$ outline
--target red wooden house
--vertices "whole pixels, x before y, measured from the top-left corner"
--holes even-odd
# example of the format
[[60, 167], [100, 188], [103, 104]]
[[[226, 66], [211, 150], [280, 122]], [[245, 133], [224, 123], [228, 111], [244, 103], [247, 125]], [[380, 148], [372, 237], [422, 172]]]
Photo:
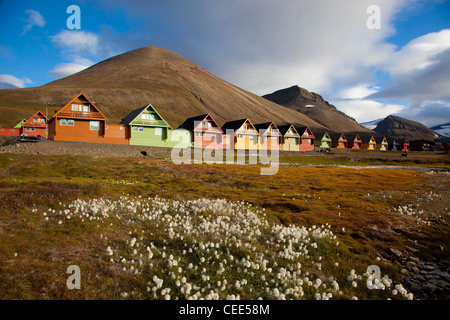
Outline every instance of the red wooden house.
[[347, 147], [353, 149], [362, 149], [362, 140], [359, 135], [360, 134], [351, 134], [347, 136], [347, 140], [348, 142]]
[[44, 138], [47, 138], [47, 119], [43, 113], [39, 111], [38, 111], [31, 117], [21, 124], [20, 133], [21, 135], [30, 136], [40, 136]]
[[309, 127], [296, 127], [297, 132], [300, 136], [300, 151], [312, 151], [314, 150], [315, 142], [315, 137], [312, 131]]
[[192, 146], [195, 148], [212, 149], [223, 149], [223, 132], [217, 123], [210, 114], [206, 114], [198, 116], [189, 118], [178, 128], [186, 129], [191, 132], [192, 136], [191, 135]]
[[410, 151], [410, 144], [408, 139], [397, 139], [398, 146], [398, 150], [401, 151], [406, 152]]
[[52, 140], [103, 143], [128, 144], [127, 133], [127, 126], [118, 124], [107, 124], [107, 119], [103, 114], [85, 94], [80, 93], [67, 104], [54, 114], [48, 123], [48, 138]]

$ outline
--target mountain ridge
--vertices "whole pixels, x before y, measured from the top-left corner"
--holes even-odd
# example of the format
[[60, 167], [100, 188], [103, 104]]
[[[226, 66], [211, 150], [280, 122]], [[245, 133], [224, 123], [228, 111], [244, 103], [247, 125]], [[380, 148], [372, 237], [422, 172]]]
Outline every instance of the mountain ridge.
[[272, 121], [280, 125], [285, 124], [305, 125], [317, 129], [323, 129], [322, 125], [306, 116], [295, 111], [262, 98], [223, 80], [182, 56], [169, 50], [156, 47], [143, 47], [109, 58], [75, 74], [51, 82], [39, 87], [0, 90], [0, 125], [13, 125], [29, 115], [31, 109], [48, 109], [50, 117], [54, 109], [61, 107], [80, 92], [84, 92], [102, 111], [112, 123], [118, 123], [131, 111], [150, 103], [158, 110], [172, 127], [177, 128], [186, 118], [202, 114], [211, 113], [220, 126], [227, 121], [249, 117], [253, 123]]

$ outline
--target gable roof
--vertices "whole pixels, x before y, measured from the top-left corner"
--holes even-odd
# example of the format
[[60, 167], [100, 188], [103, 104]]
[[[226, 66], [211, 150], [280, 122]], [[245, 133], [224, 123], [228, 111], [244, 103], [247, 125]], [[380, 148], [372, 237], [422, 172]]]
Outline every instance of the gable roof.
[[278, 135], [281, 135], [280, 131], [279, 133], [279, 128], [276, 126], [274, 122], [265, 122], [267, 123], [263, 123], [255, 125], [254, 124], [254, 128], [258, 131], [258, 134], [261, 130], [264, 135], [268, 129], [272, 126], [274, 127], [274, 129], [278, 130]]
[[300, 136], [297, 131], [297, 130], [294, 125], [283, 125], [277, 128], [279, 129], [281, 135], [285, 136], [291, 127], [295, 132], [292, 134]]
[[134, 110], [129, 113], [125, 118], [124, 117], [120, 123], [120, 124], [129, 125], [134, 120], [144, 111], [149, 108], [151, 108], [153, 112], [154, 112], [159, 116], [161, 120], [159, 121], [163, 121], [166, 124], [168, 128], [172, 129], [172, 128], [158, 112], [155, 107], [154, 107], [150, 104], [147, 105], [142, 107]]
[[222, 127], [222, 131], [226, 133], [226, 130], [233, 130], [235, 131], [242, 127], [245, 122], [248, 121], [253, 128], [254, 128], [258, 135], [259, 135], [259, 133], [255, 128], [254, 126], [248, 118], [244, 119], [243, 119], [226, 122]]
[[198, 125], [198, 123], [196, 127], [196, 122], [201, 122], [208, 118], [213, 121], [216, 125], [217, 126], [213, 128], [220, 130], [223, 134], [223, 132], [222, 130], [217, 123], [210, 114], [203, 114], [205, 115], [201, 115], [189, 118], [185, 120], [186, 121], [177, 128], [182, 128], [191, 131], [193, 131]]
[[80, 97], [83, 97], [95, 110], [97, 112], [106, 120], [107, 120], [106, 116], [102, 113], [88, 97], [82, 92], [75, 97], [71, 100], [58, 111], [54, 114], [51, 120], [55, 119], [58, 116], [62, 113], [66, 112], [65, 109], [72, 105], [73, 101], [74, 103], [76, 99], [81, 100]]
[[322, 141], [332, 141], [332, 140], [329, 134], [327, 133], [329, 132], [325, 132], [322, 137], [321, 140]]
[[20, 124], [23, 125], [31, 124], [33, 123], [32, 120], [33, 119], [37, 117], [39, 117], [44, 118], [47, 122], [47, 119], [45, 115], [40, 111], [37, 112], [32, 116]]
[[345, 141], [349, 141], [348, 140], [345, 135], [344, 133], [337, 133], [335, 134], [331, 134], [330, 137], [333, 141], [338, 141], [342, 138], [343, 139], [345, 139]]
[[359, 135], [360, 134], [348, 134], [346, 138], [347, 138], [347, 140], [352, 142], [356, 140], [357, 139], [361, 141], [362, 141], [362, 140]]
[[311, 127], [306, 126], [302, 126], [300, 127], [296, 127], [296, 129], [300, 136], [304, 136], [302, 135], [306, 132], [305, 131], [309, 130], [309, 131], [312, 135], [313, 136], [315, 137], [314, 134], [310, 128]]

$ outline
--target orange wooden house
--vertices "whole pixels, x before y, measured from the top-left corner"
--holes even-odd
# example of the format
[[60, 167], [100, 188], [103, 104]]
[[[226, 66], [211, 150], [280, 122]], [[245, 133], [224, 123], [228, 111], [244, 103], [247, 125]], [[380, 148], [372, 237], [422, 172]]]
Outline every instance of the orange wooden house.
[[47, 118], [42, 112], [38, 111], [31, 117], [21, 124], [20, 133], [21, 135], [30, 136], [40, 136], [44, 138], [47, 138]]
[[107, 119], [103, 114], [84, 93], [80, 93], [68, 103], [53, 115], [48, 124], [48, 138], [52, 140], [61, 141], [73, 141], [82, 142], [103, 143], [128, 144], [128, 139], [127, 126], [120, 124], [108, 124]]
[[335, 148], [344, 149], [348, 147], [348, 141], [344, 133], [340, 133], [342, 134], [334, 134], [330, 135], [332, 140], [332, 147]]

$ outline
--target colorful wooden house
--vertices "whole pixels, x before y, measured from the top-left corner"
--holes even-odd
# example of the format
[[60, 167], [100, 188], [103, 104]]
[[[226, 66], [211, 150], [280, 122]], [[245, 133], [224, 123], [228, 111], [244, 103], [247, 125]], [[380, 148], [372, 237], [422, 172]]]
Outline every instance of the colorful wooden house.
[[388, 149], [392, 151], [397, 151], [399, 150], [399, 146], [397, 140], [393, 138], [389, 138], [391, 139], [388, 139]]
[[360, 134], [349, 134], [351, 135], [347, 135], [347, 142], [348, 140], [347, 148], [355, 149], [362, 149], [362, 141], [359, 135]]
[[397, 140], [398, 144], [398, 150], [406, 152], [410, 151], [410, 144], [408, 139], [399, 139]]
[[296, 129], [300, 136], [300, 151], [312, 151], [314, 150], [315, 142], [315, 137], [312, 131], [309, 127], [296, 127]]
[[327, 132], [325, 132], [320, 140], [316, 140], [316, 146], [322, 149], [326, 150], [330, 150], [332, 146], [332, 140], [330, 136]]
[[233, 149], [254, 150], [258, 150], [259, 146], [259, 134], [249, 119], [245, 119], [237, 120], [225, 123], [222, 127], [222, 131], [226, 134], [226, 143], [225, 147]]
[[43, 113], [39, 111], [38, 111], [31, 117], [25, 121], [21, 123], [20, 133], [21, 135], [30, 136], [40, 136], [44, 138], [47, 138], [47, 119]]
[[[129, 136], [129, 144], [132, 145], [148, 146], [163, 147], [167, 147], [182, 146], [178, 141], [172, 141], [173, 129], [163, 118], [151, 104], [147, 105], [131, 112], [121, 121], [122, 125], [128, 126]], [[187, 130], [186, 133], [190, 136], [182, 139], [185, 142], [182, 147], [191, 147], [192, 145], [190, 134]]]
[[19, 136], [20, 134], [20, 128], [10, 127], [1, 127], [0, 130], [0, 136]]
[[282, 136], [277, 126], [272, 122], [258, 124], [253, 127], [258, 131], [259, 135], [259, 148], [266, 150], [272, 150], [277, 149], [279, 150], [283, 148], [282, 141]]
[[333, 148], [344, 149], [348, 148], [348, 141], [344, 133], [340, 133], [342, 134], [335, 134], [331, 135], [332, 142], [332, 146]]
[[295, 127], [292, 125], [285, 125], [278, 127], [278, 128], [281, 135], [281, 143], [280, 150], [287, 151], [300, 151], [300, 136], [297, 131]]
[[387, 151], [388, 149], [388, 142], [386, 138], [387, 137], [382, 137], [384, 138], [376, 138], [377, 144], [378, 146], [379, 144], [379, 150], [382, 151]]
[[210, 114], [205, 114], [198, 116], [189, 118], [178, 128], [187, 130], [191, 133], [190, 140], [194, 148], [213, 149], [219, 149], [223, 148], [223, 132], [217, 123]]
[[103, 143], [128, 144], [126, 133], [126, 126], [114, 124], [107, 124], [107, 119], [103, 114], [84, 93], [80, 93], [67, 104], [54, 114], [48, 123], [48, 138], [52, 140], [61, 141], [75, 141], [80, 142]]

